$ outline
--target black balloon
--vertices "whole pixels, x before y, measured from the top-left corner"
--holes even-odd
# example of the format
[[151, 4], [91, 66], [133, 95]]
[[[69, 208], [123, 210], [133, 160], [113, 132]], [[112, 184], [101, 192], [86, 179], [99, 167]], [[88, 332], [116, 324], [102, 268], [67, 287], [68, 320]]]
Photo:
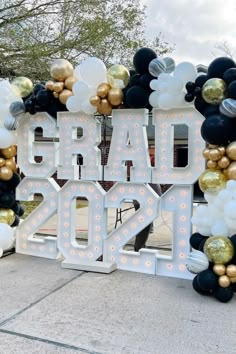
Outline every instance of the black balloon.
[[154, 59], [158, 56], [157, 55], [153, 50], [149, 48], [143, 47], [144, 48], [140, 48], [135, 54], [133, 58], [133, 64], [135, 69], [137, 73], [144, 74], [142, 73], [148, 72], [149, 63]]
[[202, 290], [200, 286], [199, 285], [198, 280], [198, 276], [199, 275], [195, 276], [192, 282], [193, 289], [197, 292], [202, 295], [209, 295], [210, 293], [210, 291], [208, 291]]
[[201, 87], [198, 86], [194, 89], [193, 94], [197, 97], [201, 97], [201, 91], [202, 91]]
[[187, 93], [185, 96], [185, 101], [188, 102], [192, 102], [194, 99], [195, 98], [193, 94], [191, 93]]
[[44, 90], [45, 88], [46, 87], [42, 84], [37, 84], [34, 86], [33, 93], [34, 95], [38, 95], [37, 94], [40, 90]]
[[199, 75], [196, 79], [195, 82], [195, 86], [198, 87], [202, 88], [206, 81], [208, 81], [209, 78], [208, 75], [202, 74], [203, 75]]
[[14, 192], [10, 191], [3, 193], [0, 194], [0, 208], [12, 208], [15, 202], [15, 197]]
[[131, 77], [136, 74], [136, 71], [134, 69], [130, 69], [129, 72], [130, 73], [130, 77]]
[[148, 104], [149, 96], [149, 92], [144, 89], [144, 88], [138, 86], [134, 86], [130, 88], [129, 88], [126, 93], [126, 99], [125, 97], [126, 105], [130, 108], [145, 108]]
[[130, 78], [129, 83], [130, 88], [131, 86], [135, 86], [140, 84], [140, 79], [141, 75], [139, 74], [135, 74]]
[[201, 243], [199, 245], [198, 250], [202, 252], [204, 252], [204, 245], [206, 241], [208, 238], [209, 237], [205, 237], [205, 239], [203, 239]]
[[20, 183], [21, 179], [20, 175], [16, 173], [13, 173], [13, 177], [8, 181], [8, 187], [10, 191], [10, 189], [14, 190], [17, 186]]
[[53, 99], [52, 92], [49, 91], [45, 89], [40, 89], [42, 90], [39, 90], [36, 96], [37, 103], [44, 107], [48, 107], [52, 101]]
[[149, 90], [151, 91], [150, 84], [150, 83], [153, 79], [153, 76], [151, 74], [147, 73], [143, 74], [140, 77], [140, 84], [144, 89]]
[[206, 102], [202, 97], [197, 97], [194, 102], [194, 105], [197, 110], [203, 115], [204, 115], [204, 113], [205, 109], [209, 106]]
[[192, 234], [189, 241], [191, 246], [192, 247], [197, 250], [198, 250], [200, 245], [202, 241], [206, 241], [208, 237], [206, 237], [197, 232], [196, 232]]
[[212, 115], [203, 122], [201, 128], [201, 133], [202, 137], [206, 142], [210, 144], [223, 145], [227, 145], [231, 139], [232, 131], [231, 133], [232, 125], [232, 119], [231, 119], [220, 114], [214, 114], [216, 115]]
[[14, 223], [10, 226], [13, 227], [17, 227], [19, 225], [20, 221], [20, 219], [18, 215], [15, 215], [15, 218]]
[[218, 278], [216, 274], [212, 271], [208, 269], [199, 273], [197, 279], [198, 285], [202, 291], [212, 291], [217, 287], [218, 283]]
[[217, 58], [211, 62], [208, 68], [208, 74], [209, 78], [223, 78], [225, 71], [231, 68], [232, 68], [236, 67], [234, 60], [230, 58], [226, 57], [221, 57]]
[[219, 286], [215, 289], [214, 289], [213, 293], [212, 293], [215, 298], [221, 302], [225, 303], [230, 301], [232, 298], [234, 294], [233, 289], [231, 287], [223, 288]]
[[193, 93], [194, 89], [196, 88], [196, 84], [193, 82], [190, 81], [186, 83], [185, 87], [187, 91], [187, 93]]
[[209, 118], [211, 116], [217, 114], [219, 114], [219, 106], [217, 105], [208, 105], [208, 107], [206, 107], [203, 114], [206, 117], [204, 118]]
[[236, 99], [236, 79], [235, 81], [231, 82], [229, 86], [228, 87], [228, 97], [234, 99]]
[[226, 83], [227, 84], [229, 85], [231, 82], [236, 80], [236, 68], [231, 68], [229, 69], [224, 72], [223, 79]]

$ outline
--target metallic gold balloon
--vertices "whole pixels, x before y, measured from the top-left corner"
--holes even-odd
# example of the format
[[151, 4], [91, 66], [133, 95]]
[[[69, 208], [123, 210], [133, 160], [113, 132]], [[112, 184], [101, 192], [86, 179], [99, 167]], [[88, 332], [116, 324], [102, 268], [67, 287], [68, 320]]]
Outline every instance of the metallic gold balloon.
[[65, 89], [60, 93], [59, 94], [59, 99], [61, 103], [65, 105], [67, 101], [67, 99], [71, 96], [73, 96], [73, 94], [71, 90]]
[[5, 166], [9, 167], [15, 174], [17, 172], [17, 168], [15, 160], [15, 157], [11, 157], [13, 158], [7, 159], [5, 161]]
[[205, 148], [202, 153], [202, 154], [205, 159], [209, 159], [209, 153], [210, 149], [209, 148]]
[[213, 267], [213, 272], [219, 276], [224, 275], [226, 272], [226, 266], [222, 264], [215, 264]]
[[9, 147], [4, 149], [0, 149], [0, 156], [1, 154], [4, 158], [8, 158], [8, 159], [12, 157], [16, 156], [17, 152], [16, 146], [14, 145], [13, 145]]
[[54, 87], [54, 82], [50, 80], [51, 81], [46, 82], [45, 87], [47, 90], [53, 91]]
[[108, 83], [114, 88], [119, 88], [121, 89], [127, 86], [129, 82], [130, 74], [128, 69], [124, 66], [119, 64], [114, 64], [116, 65], [113, 65], [108, 69], [107, 74]]
[[58, 93], [62, 92], [62, 91], [64, 87], [64, 83], [62, 82], [56, 82], [55, 84], [54, 82], [53, 91]]
[[14, 223], [15, 219], [15, 214], [13, 210], [11, 209], [4, 208], [0, 208], [0, 223], [5, 223], [9, 225], [12, 225]]
[[236, 277], [236, 265], [232, 264], [230, 265], [228, 265], [226, 269], [226, 273], [230, 278], [232, 277]]
[[236, 141], [232, 142], [226, 147], [226, 155], [232, 160], [236, 161]]
[[66, 78], [65, 83], [64, 83], [66, 88], [70, 90], [72, 90], [73, 84], [78, 81], [77, 78], [74, 77], [74, 76], [70, 76]]
[[223, 156], [219, 161], [218, 159], [218, 165], [219, 167], [224, 169], [228, 168], [228, 167], [230, 164], [230, 160], [227, 156]]
[[52, 62], [50, 69], [50, 74], [53, 79], [57, 81], [65, 81], [69, 76], [73, 76], [73, 70], [74, 70], [72, 65], [68, 60], [62, 59], [57, 59]]
[[123, 91], [121, 89], [117, 88], [113, 88], [109, 90], [108, 95], [108, 100], [111, 104], [111, 105], [115, 106], [119, 106], [122, 102], [124, 97]]
[[53, 94], [54, 99], [55, 98], [59, 98], [59, 93], [54, 91]]
[[211, 149], [218, 148], [218, 145], [212, 144], [208, 144], [208, 148]]
[[98, 104], [97, 108], [97, 112], [101, 114], [108, 115], [110, 115], [112, 112], [112, 107], [110, 103], [109, 103], [107, 99], [102, 99], [100, 103]]
[[211, 169], [215, 170], [217, 166], [218, 166], [216, 161], [208, 160], [207, 162], [207, 166], [210, 170]]
[[225, 288], [230, 287], [228, 286], [232, 283], [231, 282], [230, 278], [226, 275], [223, 275], [218, 278], [218, 283], [221, 287]]
[[107, 83], [102, 83], [98, 86], [97, 91], [97, 95], [102, 98], [103, 98], [107, 97], [108, 93], [111, 88], [111, 86]]
[[227, 179], [230, 180], [236, 180], [236, 162], [231, 162], [228, 168], [227, 169]]
[[13, 171], [8, 167], [6, 166], [4, 166], [0, 168], [0, 180], [7, 181], [11, 179], [13, 175]]
[[225, 187], [227, 180], [226, 176], [219, 170], [213, 170], [207, 169], [200, 175], [199, 180], [199, 185], [200, 189], [204, 192], [213, 193], [217, 193], [217, 192]]
[[17, 97], [21, 97], [23, 98], [31, 94], [34, 86], [32, 81], [29, 78], [25, 77], [17, 77], [11, 82], [11, 86], [14, 93]]
[[213, 161], [218, 161], [221, 157], [221, 152], [216, 148], [214, 149], [210, 149], [209, 154], [209, 159]]
[[223, 264], [227, 263], [233, 258], [234, 254], [234, 247], [232, 243], [229, 238], [221, 236], [212, 236], [208, 238], [204, 244], [204, 248], [203, 249], [210, 262], [213, 262], [217, 264]]
[[231, 283], [236, 283], [236, 277], [231, 277], [231, 279], [230, 277]]
[[90, 97], [90, 104], [96, 107], [101, 102], [101, 98], [97, 95]]
[[225, 154], [226, 149], [225, 148], [224, 146], [219, 146], [217, 149], [220, 151], [222, 156], [226, 155]]
[[212, 78], [208, 80], [207, 80], [205, 84], [203, 85], [202, 90], [202, 96], [205, 101], [210, 104], [217, 105], [221, 103], [227, 96], [227, 86], [223, 79], [216, 78]]
[[4, 158], [0, 158], [0, 167], [4, 166], [5, 164], [5, 159]]

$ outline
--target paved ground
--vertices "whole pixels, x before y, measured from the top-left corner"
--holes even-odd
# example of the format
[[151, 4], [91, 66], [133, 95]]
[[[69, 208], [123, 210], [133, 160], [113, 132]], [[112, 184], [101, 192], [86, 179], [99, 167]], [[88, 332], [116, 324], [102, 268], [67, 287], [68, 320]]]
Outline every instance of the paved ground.
[[[231, 354], [236, 353], [236, 323], [234, 316], [236, 305], [236, 296], [227, 304], [220, 303], [213, 298], [203, 297], [193, 291], [191, 281], [120, 271], [118, 270], [108, 275], [83, 272], [61, 268], [60, 261], [49, 260], [35, 257], [14, 254], [0, 259], [0, 277], [1, 281], [0, 302], [0, 354], [14, 353], [18, 354], [45, 353], [132, 354]], [[165, 214], [161, 220], [155, 222], [155, 231], [148, 242], [150, 247], [159, 245], [168, 248], [171, 244], [169, 215]], [[43, 228], [50, 233], [55, 229], [55, 218]], [[86, 239], [85, 224], [82, 229], [78, 229], [78, 237]], [[115, 215], [111, 215], [108, 227], [114, 227]], [[80, 211], [86, 223], [86, 207]]]

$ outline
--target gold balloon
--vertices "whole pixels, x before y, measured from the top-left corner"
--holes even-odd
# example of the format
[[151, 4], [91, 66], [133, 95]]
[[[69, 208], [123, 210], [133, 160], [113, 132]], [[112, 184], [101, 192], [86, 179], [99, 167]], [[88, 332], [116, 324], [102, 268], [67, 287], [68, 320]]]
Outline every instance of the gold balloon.
[[212, 144], [208, 144], [208, 148], [211, 149], [218, 148], [218, 145]]
[[230, 287], [228, 286], [232, 283], [231, 282], [230, 278], [226, 275], [223, 275], [218, 278], [218, 283], [221, 287], [225, 288]]
[[226, 273], [230, 278], [232, 277], [236, 277], [236, 265], [232, 264], [230, 265], [228, 265], [226, 269]]
[[72, 90], [73, 84], [78, 81], [74, 76], [70, 76], [66, 78], [65, 83], [65, 87], [70, 90]]
[[0, 158], [0, 167], [4, 166], [5, 164], [5, 159], [4, 158]]
[[202, 154], [205, 159], [209, 159], [209, 153], [210, 149], [209, 148], [205, 148], [202, 153]]
[[226, 147], [226, 155], [232, 160], [236, 161], [236, 141], [232, 142]]
[[217, 264], [223, 264], [227, 263], [233, 258], [234, 254], [234, 247], [232, 243], [229, 238], [221, 236], [212, 236], [208, 238], [204, 244], [204, 248], [203, 249], [210, 262], [213, 262]]
[[209, 152], [209, 159], [211, 159], [213, 161], [218, 161], [221, 157], [221, 153], [216, 147], [215, 149], [211, 149]]
[[7, 181], [11, 179], [13, 175], [13, 171], [8, 167], [6, 166], [4, 166], [0, 168], [0, 180]]
[[65, 105], [67, 101], [70, 96], [73, 96], [73, 94], [71, 90], [65, 89], [60, 93], [59, 94], [59, 99], [61, 103]]
[[54, 91], [53, 94], [54, 99], [55, 98], [59, 98], [59, 93]]
[[117, 88], [113, 88], [109, 90], [108, 95], [108, 100], [111, 104], [111, 105], [115, 106], [119, 106], [122, 102], [124, 97], [123, 91], [121, 89]]
[[101, 98], [97, 95], [90, 97], [90, 104], [96, 107], [101, 102]]
[[214, 193], [218, 192], [219, 190], [224, 188], [226, 184], [227, 180], [226, 176], [219, 170], [213, 170], [207, 169], [200, 175], [199, 180], [199, 186], [200, 188], [203, 192]]
[[15, 219], [15, 214], [13, 210], [12, 209], [0, 208], [0, 223], [5, 223], [9, 225], [12, 225], [14, 223]]
[[15, 160], [15, 157], [11, 157], [13, 158], [7, 159], [5, 161], [5, 166], [9, 167], [15, 174], [17, 172], [17, 168]]
[[218, 166], [221, 168], [226, 169], [230, 164], [230, 160], [227, 156], [223, 156], [219, 161], [218, 159]]
[[232, 180], [236, 180], [236, 162], [231, 162], [228, 168], [227, 169], [227, 179]]
[[54, 82], [50, 80], [51, 81], [46, 82], [45, 87], [47, 90], [53, 91], [54, 87]]
[[97, 95], [102, 98], [103, 98], [107, 97], [108, 93], [111, 88], [111, 86], [107, 83], [102, 83], [98, 86], [97, 91]]
[[74, 70], [72, 65], [68, 60], [62, 59], [57, 59], [52, 62], [50, 69], [50, 74], [53, 79], [57, 81], [65, 81], [69, 76], [73, 76], [73, 70]]
[[100, 103], [98, 104], [97, 108], [97, 112], [101, 114], [108, 115], [110, 115], [112, 112], [112, 107], [110, 103], [109, 103], [107, 99], [102, 99]]
[[203, 85], [202, 90], [202, 96], [205, 101], [210, 104], [217, 105], [221, 103], [227, 96], [227, 86], [223, 79], [217, 78], [212, 78], [208, 80], [207, 80], [205, 84]]
[[108, 83], [114, 88], [119, 88], [121, 89], [127, 86], [129, 82], [130, 74], [128, 69], [124, 66], [119, 64], [114, 64], [116, 65], [113, 65], [108, 69], [107, 74]]
[[10, 147], [4, 149], [0, 149], [0, 153], [3, 157], [8, 159], [12, 157], [16, 156], [17, 152], [16, 146], [15, 145], [11, 145]]
[[225, 265], [221, 264], [215, 264], [213, 267], [213, 272], [219, 276], [224, 275], [226, 271], [226, 269]]
[[215, 170], [217, 166], [217, 162], [210, 160], [207, 161], [207, 166], [210, 170], [211, 169]]
[[224, 157], [226, 150], [224, 146], [219, 146], [218, 149], [221, 153], [222, 157], [223, 155]]
[[231, 279], [230, 277], [231, 283], [236, 283], [236, 277], [231, 277]]
[[62, 91], [64, 87], [64, 83], [62, 82], [56, 82], [55, 84], [54, 82], [53, 91], [58, 93], [62, 92]]
[[17, 97], [22, 97], [22, 98], [26, 97], [32, 93], [33, 89], [34, 86], [32, 81], [29, 78], [25, 77], [17, 77], [11, 82], [11, 86], [14, 93]]

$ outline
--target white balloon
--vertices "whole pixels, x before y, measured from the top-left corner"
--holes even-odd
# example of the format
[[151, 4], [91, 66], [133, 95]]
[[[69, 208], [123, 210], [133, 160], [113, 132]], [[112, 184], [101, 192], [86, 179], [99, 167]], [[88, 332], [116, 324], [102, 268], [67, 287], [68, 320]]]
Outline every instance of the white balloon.
[[207, 226], [209, 227], [205, 226], [198, 226], [197, 229], [197, 233], [198, 231], [201, 235], [206, 236], [206, 237], [211, 235], [211, 227]]
[[66, 106], [68, 110], [68, 111], [73, 112], [77, 112], [81, 110], [81, 105], [77, 97], [73, 96], [71, 96], [67, 99]]
[[224, 212], [225, 216], [231, 218], [235, 220], [236, 223], [236, 201], [234, 200], [230, 200], [232, 201], [227, 202], [224, 207]]
[[174, 93], [180, 93], [183, 89], [184, 86], [182, 81], [177, 77], [172, 77], [172, 79], [168, 81], [169, 85], [168, 86], [168, 91], [170, 91]]
[[[14, 237], [14, 230], [9, 225], [4, 223], [0, 223], [0, 252], [3, 251], [10, 249], [13, 246], [15, 238]], [[0, 256], [2, 255], [1, 253]]]
[[158, 108], [158, 93], [155, 91], [153, 92], [149, 95], [149, 102], [152, 107], [157, 108]]
[[91, 105], [89, 101], [84, 101], [81, 106], [81, 110], [85, 113], [87, 114], [91, 114], [95, 113], [97, 109], [92, 105]]
[[174, 78], [175, 77], [178, 77], [184, 84], [190, 81], [194, 82], [197, 76], [197, 70], [195, 66], [192, 63], [188, 62], [183, 62], [179, 64], [178, 64], [175, 69], [173, 73]]
[[89, 57], [80, 64], [80, 67], [79, 71], [81, 76], [81, 79], [85, 81], [88, 85], [94, 86], [98, 86], [99, 84], [103, 82], [107, 82], [107, 70], [105, 64], [99, 59], [95, 57]]
[[162, 93], [159, 97], [159, 102], [158, 100], [159, 107], [160, 109], [167, 110], [171, 109], [173, 107], [172, 100], [172, 96], [168, 93]]
[[7, 148], [14, 144], [15, 144], [15, 135], [10, 131], [5, 128], [0, 128], [0, 148]]
[[155, 79], [154, 79], [152, 80], [151, 80], [149, 85], [152, 90], [157, 90], [158, 88], [158, 84], [159, 80]]
[[73, 85], [72, 90], [75, 96], [77, 96], [80, 101], [80, 102], [86, 100], [90, 94], [89, 86], [83, 81], [78, 81]]
[[173, 77], [169, 74], [167, 73], [161, 73], [158, 77], [158, 81], [167, 82], [171, 81]]
[[230, 191], [235, 191], [236, 189], [236, 181], [234, 180], [230, 180], [228, 181], [227, 181], [226, 185], [226, 189]]
[[220, 219], [221, 220], [215, 220], [213, 226], [211, 228], [211, 232], [212, 236], [223, 236], [227, 237], [230, 236], [229, 233], [229, 229], [227, 225], [224, 220]]
[[80, 65], [77, 65], [74, 69], [73, 75], [77, 80], [81, 80], [80, 67]]

